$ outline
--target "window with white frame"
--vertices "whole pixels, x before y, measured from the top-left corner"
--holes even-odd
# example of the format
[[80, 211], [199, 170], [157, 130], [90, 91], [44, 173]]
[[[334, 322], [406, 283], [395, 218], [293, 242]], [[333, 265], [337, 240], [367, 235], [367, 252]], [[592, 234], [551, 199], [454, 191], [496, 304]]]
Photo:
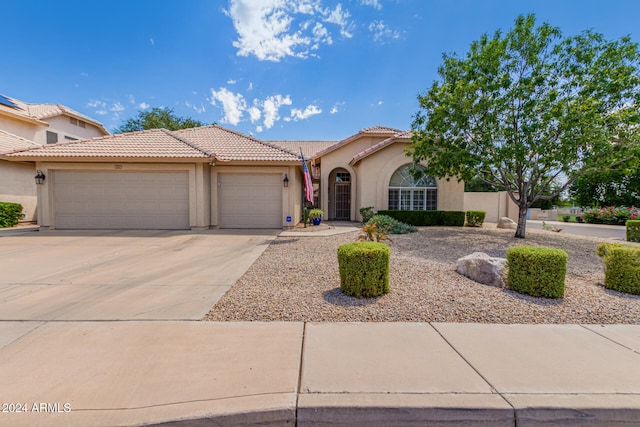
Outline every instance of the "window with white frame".
[[411, 164], [407, 164], [397, 169], [392, 176], [389, 183], [388, 209], [393, 210], [437, 210], [437, 180], [430, 176], [426, 175], [424, 166]]

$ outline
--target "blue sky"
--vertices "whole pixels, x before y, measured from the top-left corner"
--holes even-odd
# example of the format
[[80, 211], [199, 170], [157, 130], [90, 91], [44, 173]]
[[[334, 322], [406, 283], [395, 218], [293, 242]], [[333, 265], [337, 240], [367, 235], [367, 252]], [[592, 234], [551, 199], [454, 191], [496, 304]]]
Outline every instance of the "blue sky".
[[535, 13], [539, 22], [548, 21], [569, 36], [590, 28], [613, 40], [629, 34], [635, 42], [640, 42], [640, 0], [219, 0], [149, 0], [53, 1], [0, 1], [3, 32], [0, 93], [31, 103], [61, 103], [101, 121], [110, 131], [141, 110], [153, 107], [171, 107], [179, 116], [190, 116], [206, 123], [216, 123], [262, 139], [343, 139], [368, 126], [383, 125], [407, 130], [418, 108], [417, 96], [435, 81], [443, 52], [465, 53], [471, 42], [498, 29], [509, 30], [518, 14]]

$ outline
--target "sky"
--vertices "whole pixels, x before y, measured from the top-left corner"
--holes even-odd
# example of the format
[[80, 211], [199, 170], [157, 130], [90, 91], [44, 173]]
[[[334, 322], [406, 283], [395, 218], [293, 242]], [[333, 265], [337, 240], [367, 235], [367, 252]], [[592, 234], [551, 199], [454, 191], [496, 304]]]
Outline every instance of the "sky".
[[482, 35], [511, 29], [518, 15], [534, 13], [539, 23], [546, 22], [561, 29], [564, 35], [575, 35], [589, 28], [613, 40], [629, 34], [634, 42], [640, 42], [640, 0], [217, 0], [29, 0], [1, 0], [0, 6], [3, 34], [1, 45], [0, 93], [30, 103], [60, 103], [102, 122], [110, 132], [140, 112], [155, 107], [171, 107], [177, 115], [217, 124], [265, 140], [341, 140], [367, 127], [378, 125], [408, 130], [419, 107], [417, 99], [437, 78], [444, 51], [464, 56], [471, 43]]

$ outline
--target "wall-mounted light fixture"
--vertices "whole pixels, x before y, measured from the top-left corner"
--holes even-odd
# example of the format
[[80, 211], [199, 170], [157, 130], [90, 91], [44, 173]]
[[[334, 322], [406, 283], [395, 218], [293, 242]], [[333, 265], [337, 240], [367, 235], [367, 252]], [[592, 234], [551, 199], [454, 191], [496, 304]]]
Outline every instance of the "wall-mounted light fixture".
[[35, 177], [35, 181], [37, 185], [42, 185], [46, 177], [45, 176], [41, 170], [37, 170], [37, 174]]
[[288, 187], [289, 183], [289, 179], [287, 174], [285, 174], [285, 176], [283, 180], [283, 185], [285, 188]]

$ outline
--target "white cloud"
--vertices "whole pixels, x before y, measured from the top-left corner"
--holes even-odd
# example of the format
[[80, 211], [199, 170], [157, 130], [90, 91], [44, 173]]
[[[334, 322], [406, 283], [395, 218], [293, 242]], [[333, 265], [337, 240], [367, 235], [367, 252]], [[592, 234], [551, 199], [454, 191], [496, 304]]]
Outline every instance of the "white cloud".
[[138, 108], [141, 110], [144, 110], [149, 108], [150, 106], [149, 104], [145, 102], [142, 102], [138, 104]]
[[136, 102], [134, 96], [130, 94], [130, 95], [127, 96], [128, 100], [130, 104], [135, 104]]
[[227, 84], [231, 85], [236, 84], [237, 81], [233, 79], [229, 79], [227, 82]]
[[291, 109], [291, 118], [295, 121], [304, 120], [314, 115], [321, 114], [323, 111], [314, 105], [308, 105], [303, 111], [299, 109], [294, 109], [296, 108]]
[[113, 103], [110, 109], [110, 111], [117, 113], [125, 110], [125, 108], [119, 101], [115, 101], [117, 102]]
[[106, 115], [109, 113], [105, 110], [102, 109], [100, 110], [95, 111], [95, 114], [102, 115]]
[[105, 109], [106, 107], [106, 103], [102, 101], [93, 99], [90, 99], [88, 103], [87, 104], [88, 107], [93, 108], [98, 108]]
[[239, 124], [243, 115], [243, 111], [246, 111], [247, 107], [245, 99], [243, 95], [239, 93], [235, 94], [227, 89], [225, 88], [221, 88], [217, 91], [211, 89], [212, 98], [209, 100], [212, 105], [217, 106], [219, 102], [223, 108], [224, 114], [222, 121], [224, 123], [228, 123], [235, 126]]
[[360, 0], [360, 4], [362, 5], [374, 7], [375, 9], [380, 10], [382, 9], [382, 5], [380, 4], [379, 0]]
[[279, 94], [267, 97], [262, 104], [263, 108], [264, 119], [263, 124], [268, 129], [272, 127], [276, 121], [280, 120], [279, 108], [284, 105], [291, 105], [292, 102], [289, 96], [284, 97]]
[[349, 20], [351, 15], [338, 4], [335, 9], [323, 8], [320, 0], [230, 0], [229, 7], [225, 12], [231, 19], [238, 35], [238, 39], [233, 42], [233, 46], [238, 49], [237, 56], [248, 56], [253, 55], [261, 61], [272, 61], [277, 62], [286, 57], [306, 58], [312, 55], [311, 51], [316, 50], [323, 44], [332, 44], [332, 39], [328, 29], [321, 23], [329, 23], [337, 25], [342, 36], [348, 38], [352, 37], [351, 29], [353, 25]]
[[249, 91], [253, 90], [253, 84], [254, 83], [250, 82], [247, 88], [247, 91]]
[[205, 107], [201, 102], [199, 106], [197, 105], [195, 105], [188, 101], [186, 101], [184, 105], [191, 109], [200, 114], [201, 114], [207, 111]]
[[257, 126], [256, 129], [257, 132], [259, 133], [263, 131], [263, 127], [261, 126]]
[[80, 75], [82, 77], [86, 78], [90, 75], [89, 74], [85, 72], [81, 72]]
[[254, 106], [250, 107], [247, 111], [249, 115], [251, 123], [255, 123], [257, 121], [261, 119], [262, 113], [260, 109], [258, 108], [257, 103], [258, 105], [258, 100], [254, 100]]
[[369, 31], [373, 33], [373, 41], [378, 42], [384, 43], [385, 40], [395, 40], [400, 38], [400, 32], [393, 30], [386, 24], [381, 20], [374, 20], [368, 27]]
[[154, 46], [155, 44], [155, 40], [152, 38], [149, 39], [151, 45]]

